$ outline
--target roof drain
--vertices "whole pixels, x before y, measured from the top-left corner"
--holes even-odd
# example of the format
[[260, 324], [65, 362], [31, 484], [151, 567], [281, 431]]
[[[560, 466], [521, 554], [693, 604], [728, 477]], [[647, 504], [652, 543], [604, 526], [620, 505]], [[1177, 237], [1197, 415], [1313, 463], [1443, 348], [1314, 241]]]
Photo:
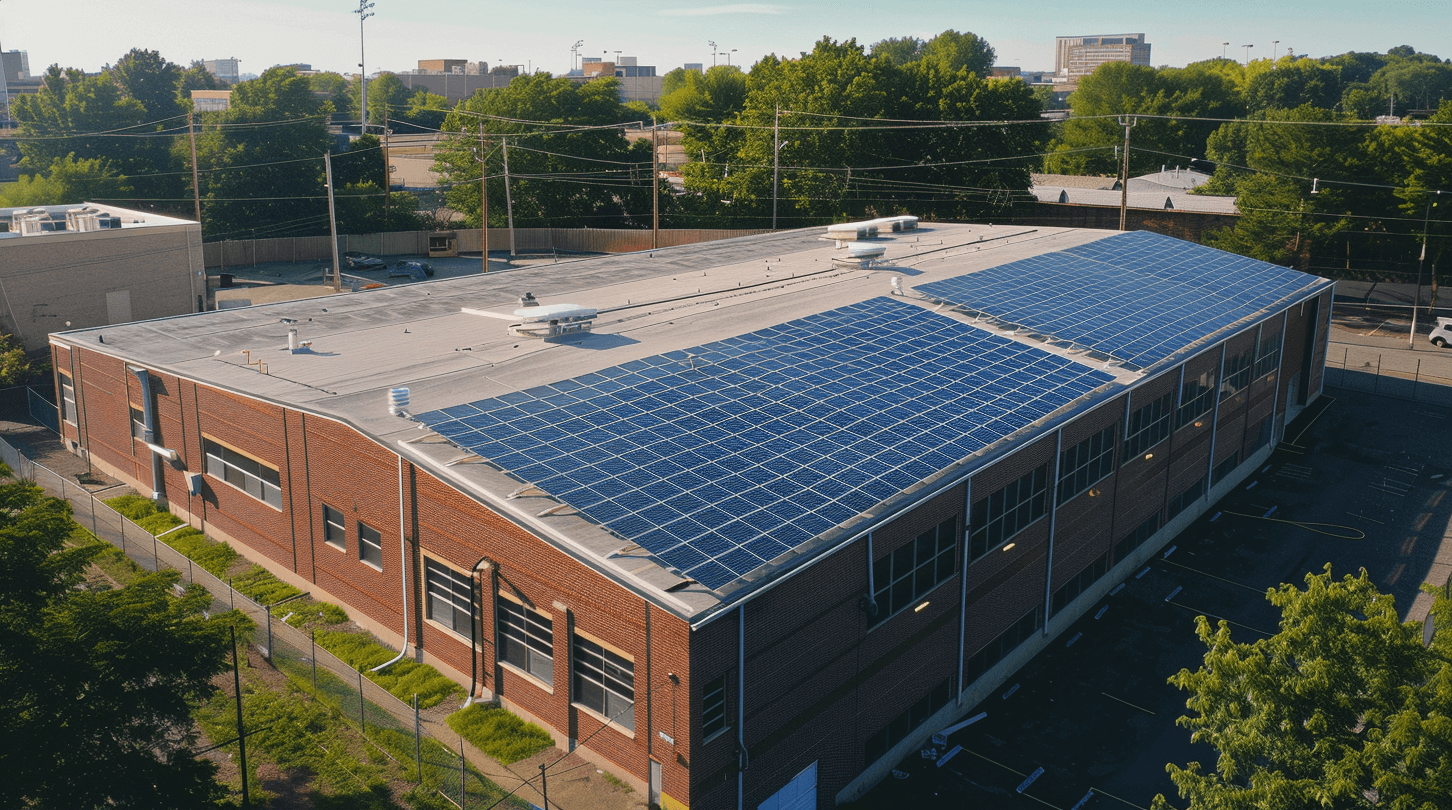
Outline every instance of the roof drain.
[[401, 562], [400, 573], [402, 597], [403, 640], [400, 651], [394, 658], [369, 670], [369, 672], [377, 672], [392, 665], [403, 658], [406, 653], [408, 642], [408, 596], [407, 557], [406, 522], [402, 460], [401, 454], [398, 459], [399, 500], [400, 516], [400, 558]]

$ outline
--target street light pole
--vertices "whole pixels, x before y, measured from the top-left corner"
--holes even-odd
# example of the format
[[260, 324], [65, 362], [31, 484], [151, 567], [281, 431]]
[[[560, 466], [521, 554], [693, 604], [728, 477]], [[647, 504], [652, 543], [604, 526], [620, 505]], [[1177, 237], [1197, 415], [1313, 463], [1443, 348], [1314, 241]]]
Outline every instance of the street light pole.
[[1228, 45], [1230, 44], [1228, 41], [1223, 43], [1222, 52], [1222, 60], [1227, 58]]
[[725, 52], [727, 59], [728, 68], [731, 64], [731, 54], [737, 52], [738, 49], [734, 48], [727, 52]]
[[708, 41], [708, 45], [709, 45], [712, 51], [713, 59], [713, 67], [717, 66], [716, 65], [717, 49], [717, 43], [713, 41]]
[[375, 4], [366, 0], [359, 0], [359, 8], [352, 12], [359, 15], [360, 25], [360, 77], [361, 87], [360, 134], [366, 134], [368, 125], [367, 86], [366, 65], [364, 35], [364, 21], [375, 14], [371, 10]]
[[1271, 54], [1272, 68], [1274, 71], [1278, 56], [1277, 58], [1279, 39], [1272, 42], [1272, 50]]
[[1424, 226], [1423, 243], [1419, 259], [1418, 272], [1418, 279], [1412, 307], [1412, 323], [1409, 335], [1409, 348], [1414, 348], [1417, 324], [1417, 308], [1420, 302], [1420, 294], [1427, 251], [1429, 219], [1430, 210], [1436, 203], [1432, 200], [1442, 194], [1441, 189], [1434, 192], [1428, 192], [1428, 198], [1424, 213]]
[[1251, 48], [1253, 48], [1253, 44], [1246, 44], [1242, 46], [1245, 48], [1245, 64], [1248, 68], [1249, 58], [1249, 53]]

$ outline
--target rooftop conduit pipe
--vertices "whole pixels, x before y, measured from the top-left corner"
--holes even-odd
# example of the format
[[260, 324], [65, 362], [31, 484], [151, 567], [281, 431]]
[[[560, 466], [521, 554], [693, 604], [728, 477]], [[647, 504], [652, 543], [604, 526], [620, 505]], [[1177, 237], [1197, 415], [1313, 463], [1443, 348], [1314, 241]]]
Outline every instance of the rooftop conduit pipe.
[[399, 654], [392, 659], [369, 670], [369, 672], [377, 672], [386, 668], [399, 661], [405, 656], [408, 644], [408, 590], [406, 517], [404, 499], [404, 486], [401, 454], [398, 458], [398, 478], [400, 518], [400, 537], [401, 565], [400, 570], [402, 597], [403, 640]]

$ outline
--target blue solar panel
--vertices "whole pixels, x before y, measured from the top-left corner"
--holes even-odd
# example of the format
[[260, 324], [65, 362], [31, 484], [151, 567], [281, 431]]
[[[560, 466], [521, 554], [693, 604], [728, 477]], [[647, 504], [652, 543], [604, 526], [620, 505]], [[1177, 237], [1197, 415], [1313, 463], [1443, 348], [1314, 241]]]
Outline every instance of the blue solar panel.
[[1315, 276], [1145, 231], [1116, 234], [1091, 243], [916, 287], [922, 294], [990, 315], [1002, 322], [1026, 327], [1039, 333], [1081, 344], [1140, 368], [1148, 367], [1190, 344], [1272, 306], [1315, 282]]
[[[879, 298], [689, 350], [651, 357], [558, 383], [416, 417], [441, 435], [544, 490], [709, 588], [718, 588], [1006, 435], [1114, 380], [1110, 375], [898, 300]], [[487, 412], [492, 427], [469, 427]], [[600, 419], [577, 416], [583, 404]]]

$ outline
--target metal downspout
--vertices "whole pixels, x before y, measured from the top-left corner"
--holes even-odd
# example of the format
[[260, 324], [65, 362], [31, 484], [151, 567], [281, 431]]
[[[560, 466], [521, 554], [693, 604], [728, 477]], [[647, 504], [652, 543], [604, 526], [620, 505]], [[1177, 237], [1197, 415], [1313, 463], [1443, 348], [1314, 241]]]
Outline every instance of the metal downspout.
[[398, 461], [399, 498], [400, 516], [400, 534], [401, 566], [400, 572], [402, 597], [403, 640], [399, 654], [392, 659], [369, 670], [371, 672], [377, 672], [397, 662], [405, 656], [408, 643], [408, 591], [406, 517], [404, 499], [404, 488], [402, 458], [400, 454]]

